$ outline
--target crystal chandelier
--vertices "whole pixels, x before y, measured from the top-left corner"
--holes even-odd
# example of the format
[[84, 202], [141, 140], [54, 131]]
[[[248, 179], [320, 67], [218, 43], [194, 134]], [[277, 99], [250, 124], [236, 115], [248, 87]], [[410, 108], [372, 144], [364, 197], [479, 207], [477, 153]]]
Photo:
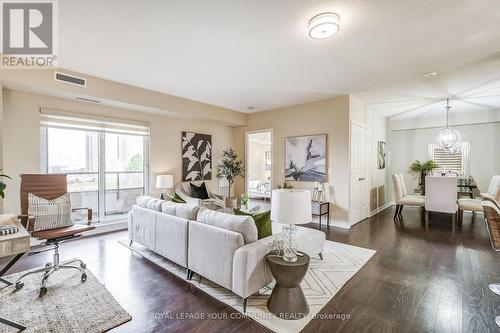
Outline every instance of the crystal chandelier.
[[449, 152], [457, 151], [458, 145], [460, 141], [460, 133], [455, 129], [449, 127], [449, 110], [452, 108], [449, 105], [449, 100], [447, 97], [446, 102], [446, 128], [441, 129], [438, 134], [438, 142], [439, 146]]

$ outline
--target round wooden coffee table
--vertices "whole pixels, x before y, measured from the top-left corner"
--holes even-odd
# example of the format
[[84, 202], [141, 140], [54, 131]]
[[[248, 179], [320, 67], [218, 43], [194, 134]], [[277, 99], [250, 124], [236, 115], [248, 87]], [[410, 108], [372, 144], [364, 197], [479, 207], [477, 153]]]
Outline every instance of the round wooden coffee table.
[[267, 303], [268, 310], [280, 318], [283, 319], [295, 320], [304, 318], [309, 312], [309, 308], [300, 284], [307, 272], [310, 260], [309, 256], [302, 252], [298, 252], [303, 256], [297, 255], [297, 262], [288, 262], [284, 260], [279, 256], [271, 254], [267, 255], [267, 261], [276, 282], [271, 295]]

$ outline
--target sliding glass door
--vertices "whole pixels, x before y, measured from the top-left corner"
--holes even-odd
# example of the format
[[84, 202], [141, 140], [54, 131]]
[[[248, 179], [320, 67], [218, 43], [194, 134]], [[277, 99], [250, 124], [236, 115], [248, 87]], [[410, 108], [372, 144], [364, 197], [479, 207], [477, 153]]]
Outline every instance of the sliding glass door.
[[107, 216], [124, 214], [129, 211], [131, 207], [135, 202], [137, 197], [144, 194], [144, 139], [142, 136], [118, 134], [112, 134], [105, 133], [105, 190], [104, 213]]
[[79, 129], [43, 126], [41, 131], [42, 151], [42, 168], [47, 173], [64, 173], [68, 175], [68, 189], [73, 207], [85, 207], [92, 208], [94, 220], [102, 222], [123, 218], [135, 202], [137, 197], [147, 192], [147, 185], [148, 136]]

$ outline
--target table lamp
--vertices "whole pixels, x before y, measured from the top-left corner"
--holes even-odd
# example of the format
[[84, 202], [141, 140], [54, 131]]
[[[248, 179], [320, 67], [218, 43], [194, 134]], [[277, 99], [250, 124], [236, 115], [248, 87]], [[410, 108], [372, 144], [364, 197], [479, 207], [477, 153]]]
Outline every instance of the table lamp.
[[282, 233], [283, 231], [283, 259], [288, 262], [293, 262], [297, 261], [297, 245], [296, 234], [298, 229], [295, 224], [304, 224], [312, 222], [311, 199], [311, 192], [306, 190], [286, 189], [276, 189], [272, 191], [271, 206], [271, 220], [277, 223], [283, 224]]
[[[173, 180], [173, 176], [171, 175], [157, 175], [156, 182], [156, 188], [159, 189], [164, 190], [168, 189], [169, 190], [173, 188], [174, 186]], [[161, 194], [161, 199], [165, 199], [165, 196], [163, 192]]]

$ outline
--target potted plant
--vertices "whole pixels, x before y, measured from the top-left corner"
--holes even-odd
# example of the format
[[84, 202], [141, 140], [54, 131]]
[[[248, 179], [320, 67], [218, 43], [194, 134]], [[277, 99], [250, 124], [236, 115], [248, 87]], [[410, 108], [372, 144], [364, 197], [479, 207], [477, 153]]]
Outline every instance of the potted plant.
[[422, 195], [425, 195], [425, 176], [427, 175], [433, 170], [439, 167], [439, 165], [432, 160], [429, 160], [425, 162], [422, 162], [418, 160], [416, 160], [409, 166], [409, 171], [419, 177], [419, 184], [421, 188]]
[[232, 197], [231, 196], [231, 188], [234, 184], [235, 178], [239, 176], [244, 177], [244, 169], [242, 159], [238, 160], [238, 156], [236, 152], [234, 152], [232, 148], [228, 148], [222, 152], [222, 158], [218, 166], [217, 174], [217, 178], [222, 179], [226, 179], [228, 183], [229, 187], [228, 197], [226, 200], [226, 204], [227, 206], [235, 208], [237, 203], [237, 199]]
[[[6, 197], [5, 196], [4, 190], [5, 190], [7, 186], [4, 182], [0, 180], [0, 196], [2, 199]], [[0, 169], [0, 178], [6, 178], [11, 179], [11, 177], [2, 173], [2, 169]]]

